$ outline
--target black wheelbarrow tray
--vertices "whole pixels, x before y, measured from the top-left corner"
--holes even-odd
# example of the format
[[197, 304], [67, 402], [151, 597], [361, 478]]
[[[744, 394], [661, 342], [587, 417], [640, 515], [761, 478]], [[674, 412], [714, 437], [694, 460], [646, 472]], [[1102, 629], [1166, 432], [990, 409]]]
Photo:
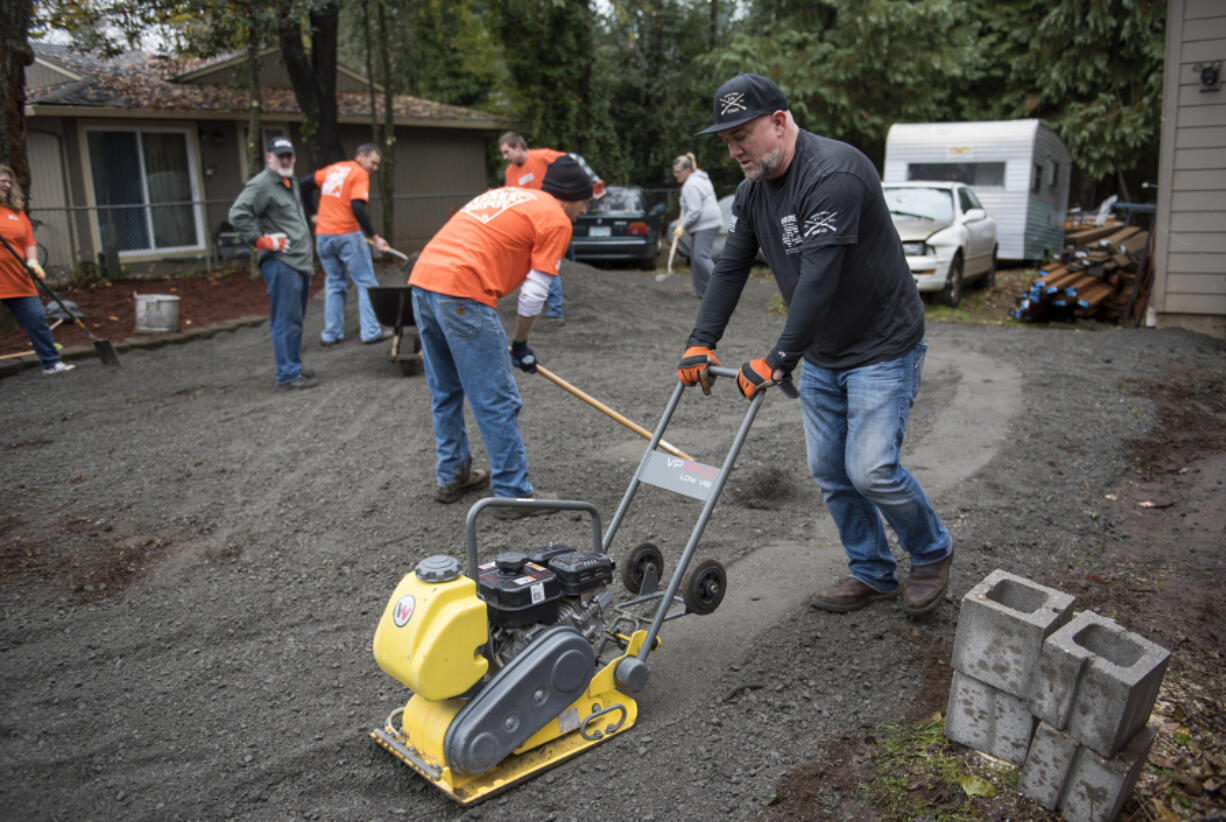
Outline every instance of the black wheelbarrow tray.
[[[392, 338], [390, 356], [399, 366], [403, 375], [411, 376], [421, 372], [421, 344], [416, 330], [411, 301], [411, 285], [370, 287], [366, 289], [378, 321], [384, 326], [392, 327], [394, 331]], [[405, 345], [406, 328], [407, 335], [411, 341], [411, 346]]]

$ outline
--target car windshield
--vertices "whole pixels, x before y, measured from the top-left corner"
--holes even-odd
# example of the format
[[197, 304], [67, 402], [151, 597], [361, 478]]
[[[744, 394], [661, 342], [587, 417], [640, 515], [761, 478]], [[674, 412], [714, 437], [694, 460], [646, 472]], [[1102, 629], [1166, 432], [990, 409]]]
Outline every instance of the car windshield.
[[954, 212], [951, 190], [942, 188], [908, 187], [884, 187], [883, 192], [891, 215], [916, 218], [945, 223], [952, 221]]
[[606, 193], [604, 197], [590, 201], [588, 205], [587, 213], [593, 215], [619, 213], [642, 213], [646, 211], [644, 195], [642, 189], [635, 187], [611, 186], [606, 188]]

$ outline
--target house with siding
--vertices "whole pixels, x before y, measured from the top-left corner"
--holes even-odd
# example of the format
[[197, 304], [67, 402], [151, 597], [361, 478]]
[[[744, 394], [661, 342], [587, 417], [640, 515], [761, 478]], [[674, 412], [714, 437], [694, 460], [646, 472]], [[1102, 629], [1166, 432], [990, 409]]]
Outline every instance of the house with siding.
[[[206, 61], [165, 58], [137, 52], [104, 59], [36, 42], [34, 64], [26, 69], [27, 147], [31, 172], [30, 201], [37, 239], [47, 250], [48, 264], [57, 267], [108, 256], [125, 264], [206, 258], [218, 253], [218, 240], [231, 202], [255, 169], [248, 168], [245, 148], [249, 106], [245, 83], [237, 82], [245, 55]], [[407, 250], [421, 247], [456, 208], [487, 187], [487, 143], [506, 124], [487, 113], [398, 94], [394, 99], [396, 135], [394, 246]], [[278, 52], [271, 48], [262, 54], [262, 145], [273, 136], [287, 136], [300, 145], [300, 112]], [[370, 85], [364, 76], [342, 66], [338, 69], [337, 92], [341, 139], [347, 157], [371, 137]], [[381, 227], [380, 197], [372, 187], [372, 218]], [[301, 152], [296, 175], [310, 173]]]
[[1150, 326], [1179, 326], [1226, 338], [1226, 100], [1222, 72], [1226, 64], [1226, 4], [1218, 0], [1168, 0], [1163, 109], [1154, 249], [1154, 279], [1146, 319]]

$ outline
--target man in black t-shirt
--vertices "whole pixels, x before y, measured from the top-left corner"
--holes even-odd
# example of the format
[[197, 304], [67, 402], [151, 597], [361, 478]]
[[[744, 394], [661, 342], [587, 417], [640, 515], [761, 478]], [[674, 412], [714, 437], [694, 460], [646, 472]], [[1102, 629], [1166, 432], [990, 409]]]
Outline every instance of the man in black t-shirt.
[[709, 364], [719, 364], [713, 352], [735, 308], [759, 246], [771, 269], [789, 310], [785, 327], [769, 354], [741, 365], [737, 386], [748, 399], [763, 387], [790, 381], [792, 371], [805, 360], [798, 382], [809, 468], [836, 523], [849, 561], [850, 577], [817, 593], [814, 604], [829, 611], [850, 611], [897, 594], [901, 583], [881, 519], [883, 515], [911, 559], [911, 573], [902, 588], [904, 613], [923, 614], [938, 606], [948, 585], [953, 543], [917, 481], [898, 462], [909, 411], [919, 387], [926, 348], [923, 309], [871, 161], [852, 146], [798, 129], [779, 86], [761, 75], [739, 74], [720, 87], [714, 98], [714, 124], [700, 133], [718, 133], [746, 177], [737, 189], [726, 243], [703, 300], [678, 371], [682, 383], [710, 388]]

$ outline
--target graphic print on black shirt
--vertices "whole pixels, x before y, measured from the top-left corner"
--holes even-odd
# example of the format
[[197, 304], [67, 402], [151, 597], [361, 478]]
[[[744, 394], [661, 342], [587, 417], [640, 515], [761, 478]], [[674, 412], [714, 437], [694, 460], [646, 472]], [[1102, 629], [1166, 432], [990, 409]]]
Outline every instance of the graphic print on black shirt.
[[877, 173], [870, 161], [854, 147], [800, 130], [793, 158], [784, 175], [774, 180], [742, 181], [736, 192], [726, 245], [713, 274], [690, 343], [711, 346], [720, 338], [739, 297], [759, 245], [789, 309], [788, 320], [774, 350], [784, 352], [804, 351], [804, 359], [822, 367], [836, 369], [858, 367], [899, 357], [913, 349], [924, 336], [923, 308], [883, 197]]

